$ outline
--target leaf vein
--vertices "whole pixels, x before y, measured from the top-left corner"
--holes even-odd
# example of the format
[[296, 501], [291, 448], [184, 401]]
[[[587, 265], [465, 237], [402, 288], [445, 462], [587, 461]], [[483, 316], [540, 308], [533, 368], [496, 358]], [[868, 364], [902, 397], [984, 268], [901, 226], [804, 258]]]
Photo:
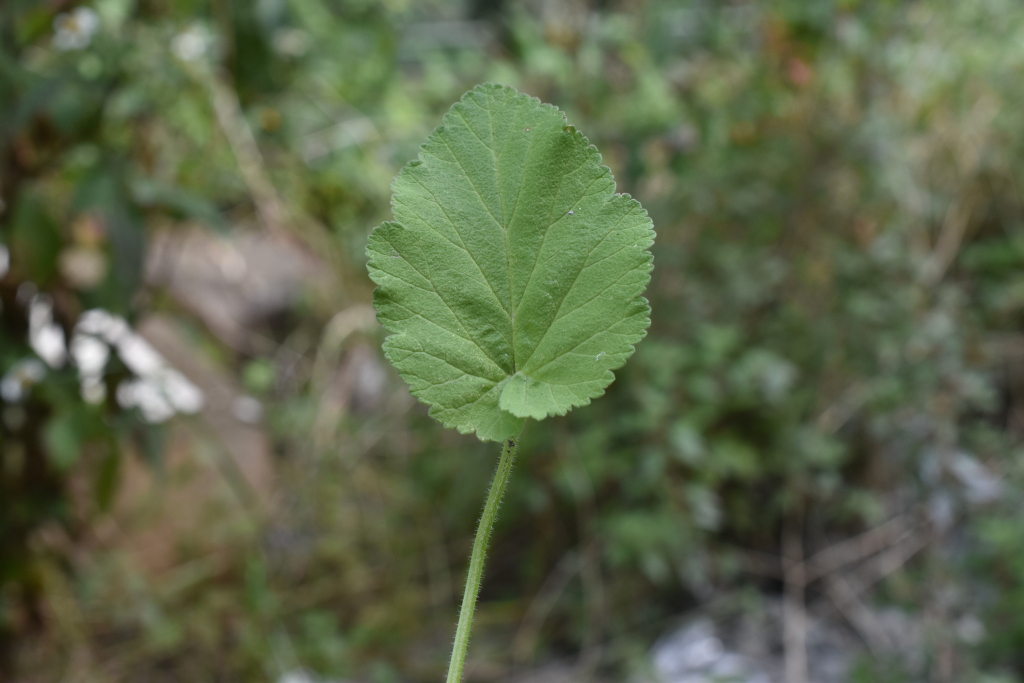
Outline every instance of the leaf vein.
[[[534, 347], [533, 354], [538, 349], [550, 330], [560, 318], [559, 314], [569, 293], [573, 290], [580, 276], [585, 269], [594, 264], [592, 264], [582, 266], [575, 276], [572, 283], [565, 291], [557, 309], [556, 308], [555, 316], [538, 341]], [[618, 227], [622, 222], [627, 217], [633, 213], [632, 208], [631, 210], [623, 215], [588, 252], [587, 259], [591, 255], [596, 248], [610, 235], [618, 229]], [[583, 261], [586, 265], [586, 260]], [[528, 357], [527, 362], [530, 361]], [[585, 306], [589, 301], [584, 304]]]
[[[416, 180], [431, 196], [434, 202], [441, 210], [462, 242], [461, 248], [466, 252], [488, 284], [488, 288], [495, 297], [502, 309], [509, 313], [509, 310], [499, 298], [494, 290], [494, 286], [487, 277], [487, 274], [477, 260], [474, 254], [466, 246], [464, 238], [458, 228], [457, 224], [452, 219], [443, 205], [430, 188], [417, 177], [413, 176]], [[427, 227], [436, 232], [453, 244], [455, 243], [427, 221], [418, 212], [412, 211]]]
[[504, 228], [503, 224], [496, 216], [491, 208], [487, 203], [482, 192], [480, 191], [472, 177], [456, 153], [454, 149], [445, 137], [441, 137], [441, 139], [451, 152], [453, 157], [479, 198], [481, 203], [499, 228]]
[[[473, 128], [461, 111], [457, 109], [451, 110], [459, 116], [465, 124], [468, 130], [480, 141], [483, 146], [491, 152], [492, 156], [495, 154], [493, 147], [487, 144]], [[492, 133], [493, 131], [493, 123], [492, 125]]]
[[[424, 350], [413, 350], [409, 352], [412, 355], [422, 354], [440, 361], [457, 371], [463, 373], [464, 376], [469, 376], [484, 380], [488, 382], [497, 383], [494, 379], [484, 376], [469, 372], [461, 368], [442, 357]], [[434, 387], [438, 385], [430, 385]]]
[[[411, 260], [404, 259], [410, 266], [433, 286], [433, 291], [444, 305], [452, 314], [459, 323], [469, 332], [470, 328], [451, 305], [437, 289], [433, 279], [421, 271]], [[400, 304], [396, 304], [405, 310], [425, 320], [432, 322], [437, 326], [447, 330], [473, 344], [479, 349], [500, 369], [500, 362], [481, 346], [479, 342], [471, 337], [460, 335], [418, 313], [412, 311], [406, 307]], [[391, 275], [397, 279], [412, 285], [409, 282], [395, 275]]]
[[[613, 323], [596, 331], [595, 333], [575, 345], [570, 349], [561, 353], [558, 357], [553, 358], [533, 370], [532, 373], [534, 374], [556, 361], [563, 355], [568, 354], [599, 335], [608, 332], [613, 325], [623, 322], [618, 320]], [[617, 336], [629, 336], [624, 333], [610, 333]], [[543, 381], [547, 382], [547, 380], [538, 380]]]

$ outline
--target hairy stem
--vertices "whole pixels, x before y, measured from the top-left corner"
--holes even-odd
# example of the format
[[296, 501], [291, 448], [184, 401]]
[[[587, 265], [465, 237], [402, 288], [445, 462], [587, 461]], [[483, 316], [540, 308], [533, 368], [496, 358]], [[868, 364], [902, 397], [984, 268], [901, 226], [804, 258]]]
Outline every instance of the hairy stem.
[[462, 676], [477, 598], [482, 577], [487, 547], [497, 512], [507, 484], [515, 457], [517, 437], [509, 439], [504, 443], [500, 458], [478, 526], [472, 550], [470, 564], [446, 683], [461, 683]]

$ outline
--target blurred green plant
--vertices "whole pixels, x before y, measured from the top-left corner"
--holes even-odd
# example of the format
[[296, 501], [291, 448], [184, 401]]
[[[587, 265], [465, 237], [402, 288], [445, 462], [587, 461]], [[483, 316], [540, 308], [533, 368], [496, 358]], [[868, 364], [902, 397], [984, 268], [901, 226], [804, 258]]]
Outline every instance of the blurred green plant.
[[[452, 616], [451, 577], [462, 571], [478, 510], [475, 495], [493, 474], [484, 447], [445, 432], [399, 397], [326, 411], [337, 385], [308, 355], [375, 368], [367, 333], [355, 332], [335, 351], [326, 333], [335, 312], [370, 300], [361, 260], [369, 227], [389, 218], [387, 184], [452, 101], [474, 83], [496, 80], [558, 103], [598, 146], [621, 187], [641, 200], [659, 228], [649, 336], [602, 401], [534, 426], [522, 435], [520, 469], [496, 526], [473, 639], [483, 660], [511, 667], [507, 649], [486, 646], [514, 629], [514, 666], [568, 655], [619, 676], [680, 613], [751, 586], [768, 595], [783, 592], [780, 579], [750, 572], [749, 558], [782, 556], [784, 529], [810, 554], [913, 510], [935, 531], [914, 561], [879, 584], [877, 598], [930, 620], [925, 665], [934, 675], [1022, 678], [1021, 489], [1020, 334], [1024, 320], [1021, 177], [1024, 16], [1007, 0], [732, 4], [703, 2], [506, 3], [496, 13], [454, 4], [323, 0], [236, 2], [113, 0], [55, 5], [9, 0], [0, 7], [0, 301], [0, 374], [23, 398], [3, 401], [0, 612], [8, 663], [56, 681], [69, 660], [98, 678], [278, 678], [295, 669], [326, 677], [437, 679], [448, 643], [430, 640]], [[116, 387], [132, 375], [114, 353], [105, 369], [106, 401], [86, 402], [76, 367], [51, 368], [27, 341], [34, 295], [71, 340], [81, 312], [102, 307], [133, 322], [156, 310], [188, 323], [201, 350], [264, 402], [286, 503], [256, 539], [219, 526], [223, 564], [184, 553], [172, 574], [152, 581], [87, 541], [126, 450], [152, 452], [176, 426], [153, 428], [115, 403]], [[223, 237], [235, 229], [282, 231], [330, 263], [343, 284], [304, 299], [256, 330], [262, 343], [239, 349], [222, 341], [141, 271], [148, 238], [198, 225]], [[48, 543], [54, 519], [72, 531], [70, 544]], [[807, 598], [827, 599], [815, 583]]]

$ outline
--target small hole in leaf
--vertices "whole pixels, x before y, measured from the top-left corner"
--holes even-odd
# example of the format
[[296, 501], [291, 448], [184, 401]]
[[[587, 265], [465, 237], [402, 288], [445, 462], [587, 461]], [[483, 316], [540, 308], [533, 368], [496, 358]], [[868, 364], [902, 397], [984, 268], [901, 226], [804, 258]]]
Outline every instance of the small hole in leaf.
[[526, 129], [525, 127], [525, 132], [529, 132], [530, 130], [530, 129], [528, 126]]

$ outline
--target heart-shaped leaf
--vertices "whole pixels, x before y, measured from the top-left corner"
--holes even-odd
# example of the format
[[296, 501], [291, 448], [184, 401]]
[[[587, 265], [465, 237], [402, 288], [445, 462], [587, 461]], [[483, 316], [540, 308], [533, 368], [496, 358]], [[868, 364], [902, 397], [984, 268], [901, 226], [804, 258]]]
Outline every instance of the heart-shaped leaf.
[[646, 211], [628, 195], [615, 194], [614, 178], [596, 149], [556, 108], [504, 86], [484, 84], [464, 94], [424, 143], [418, 159], [405, 166], [392, 183], [394, 220], [374, 229], [367, 248], [378, 319], [391, 334], [384, 343], [385, 354], [435, 419], [464, 433], [475, 432], [481, 440], [502, 440], [519, 433], [525, 419], [561, 415], [600, 396], [647, 331], [650, 309], [642, 294], [650, 279], [654, 231]]

